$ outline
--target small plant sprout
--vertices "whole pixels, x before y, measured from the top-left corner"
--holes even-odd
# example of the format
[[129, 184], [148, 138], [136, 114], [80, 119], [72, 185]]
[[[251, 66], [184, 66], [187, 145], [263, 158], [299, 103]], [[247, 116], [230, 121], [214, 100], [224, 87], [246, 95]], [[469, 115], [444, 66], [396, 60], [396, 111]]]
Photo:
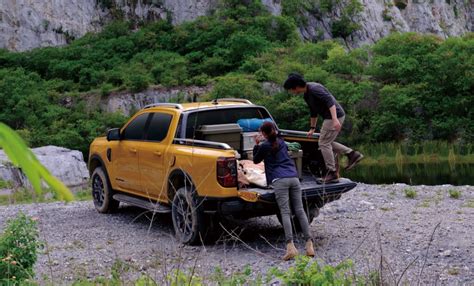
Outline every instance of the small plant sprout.
[[415, 190], [411, 188], [408, 188], [404, 190], [405, 195], [407, 198], [414, 199], [417, 195], [417, 194], [416, 190]]

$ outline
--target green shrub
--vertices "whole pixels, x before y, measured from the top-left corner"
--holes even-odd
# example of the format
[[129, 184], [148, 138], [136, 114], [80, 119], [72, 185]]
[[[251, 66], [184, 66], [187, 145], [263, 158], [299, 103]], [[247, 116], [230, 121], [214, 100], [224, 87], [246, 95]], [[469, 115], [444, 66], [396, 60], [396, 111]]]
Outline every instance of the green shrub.
[[348, 38], [351, 34], [360, 28], [360, 25], [354, 22], [347, 16], [343, 15], [341, 18], [333, 22], [331, 26], [331, 32], [334, 38], [335, 37], [340, 37], [344, 39]]
[[458, 190], [453, 189], [449, 189], [448, 191], [450, 198], [457, 199], [459, 199], [461, 196], [461, 192]]
[[209, 99], [230, 97], [233, 98], [245, 98], [254, 101], [262, 99], [264, 97], [261, 84], [252, 76], [237, 74], [232, 74], [219, 78], [218, 79], [211, 94]]
[[295, 266], [290, 267], [287, 271], [282, 271], [275, 269], [272, 270], [272, 274], [276, 277], [282, 280], [285, 285], [366, 285], [362, 278], [355, 276], [352, 272], [353, 263], [349, 260], [343, 262], [334, 267], [330, 265], [320, 265], [317, 261], [313, 261], [309, 258], [305, 256], [297, 256]]
[[37, 249], [39, 246], [37, 224], [32, 218], [20, 213], [16, 218], [7, 220], [7, 224], [0, 238], [0, 284], [5, 285], [19, 285], [23, 284], [25, 280], [34, 278], [33, 267], [37, 259]]
[[318, 82], [325, 85], [328, 81], [330, 76], [330, 73], [320, 67], [316, 67], [309, 69], [305, 74], [305, 79], [310, 82]]
[[328, 57], [324, 64], [324, 69], [330, 72], [344, 74], [356, 75], [362, 73], [364, 68], [362, 64], [353, 56], [349, 54], [340, 46], [337, 46], [332, 49], [328, 51]]
[[414, 199], [417, 195], [417, 194], [416, 190], [411, 188], [408, 188], [404, 190], [405, 197], [412, 199]]
[[109, 95], [113, 88], [113, 85], [109, 83], [105, 83], [101, 85], [100, 90], [101, 96], [105, 96], [104, 97]]
[[0, 180], [0, 189], [9, 188], [11, 187], [11, 183], [3, 180]]
[[270, 76], [268, 71], [266, 69], [262, 68], [255, 72], [255, 77], [258, 81], [262, 82], [264, 81], [268, 81]]
[[328, 52], [336, 47], [341, 46], [334, 41], [329, 40], [327, 41], [323, 41], [316, 43], [302, 43], [294, 50], [293, 55], [294, 59], [302, 63], [310, 65], [319, 65], [323, 63], [328, 57]]

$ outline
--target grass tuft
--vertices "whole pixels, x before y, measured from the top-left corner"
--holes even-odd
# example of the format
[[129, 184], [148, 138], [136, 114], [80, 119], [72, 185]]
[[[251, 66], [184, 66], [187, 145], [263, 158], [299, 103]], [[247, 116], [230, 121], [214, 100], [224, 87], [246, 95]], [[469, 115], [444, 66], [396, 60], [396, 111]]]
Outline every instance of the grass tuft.
[[450, 198], [457, 199], [459, 199], [461, 196], [461, 192], [458, 190], [452, 189], [450, 189], [448, 190]]
[[417, 194], [416, 190], [415, 190], [411, 188], [408, 188], [404, 190], [405, 196], [406, 197], [412, 199], [414, 199], [417, 195]]

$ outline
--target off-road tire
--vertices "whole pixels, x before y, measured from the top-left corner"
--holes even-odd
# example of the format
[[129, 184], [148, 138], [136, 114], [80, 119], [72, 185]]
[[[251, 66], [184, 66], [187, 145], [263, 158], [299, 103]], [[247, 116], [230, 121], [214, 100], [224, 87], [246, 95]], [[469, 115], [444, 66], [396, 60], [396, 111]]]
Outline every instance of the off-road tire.
[[119, 201], [113, 199], [114, 192], [110, 184], [107, 173], [105, 171], [102, 167], [98, 167], [94, 169], [91, 178], [92, 194], [94, 205], [97, 211], [101, 213], [111, 213], [116, 212], [119, 206]]
[[192, 187], [180, 187], [174, 196], [172, 206], [172, 217], [173, 225], [177, 240], [184, 244], [195, 245], [205, 242], [207, 228], [205, 216], [202, 210], [202, 207]]

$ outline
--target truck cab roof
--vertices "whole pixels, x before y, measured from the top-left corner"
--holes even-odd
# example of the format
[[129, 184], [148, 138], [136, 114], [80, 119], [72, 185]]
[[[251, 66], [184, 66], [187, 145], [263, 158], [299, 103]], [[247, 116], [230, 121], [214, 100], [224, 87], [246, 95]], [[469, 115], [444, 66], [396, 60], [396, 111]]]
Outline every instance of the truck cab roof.
[[148, 105], [143, 108], [146, 109], [161, 108], [166, 107], [173, 108], [184, 111], [190, 111], [198, 109], [217, 109], [221, 107], [239, 106], [243, 107], [250, 106], [257, 106], [248, 100], [236, 98], [223, 98], [221, 99], [217, 99], [212, 101], [202, 102], [184, 103], [180, 104], [174, 103], [157, 103]]

